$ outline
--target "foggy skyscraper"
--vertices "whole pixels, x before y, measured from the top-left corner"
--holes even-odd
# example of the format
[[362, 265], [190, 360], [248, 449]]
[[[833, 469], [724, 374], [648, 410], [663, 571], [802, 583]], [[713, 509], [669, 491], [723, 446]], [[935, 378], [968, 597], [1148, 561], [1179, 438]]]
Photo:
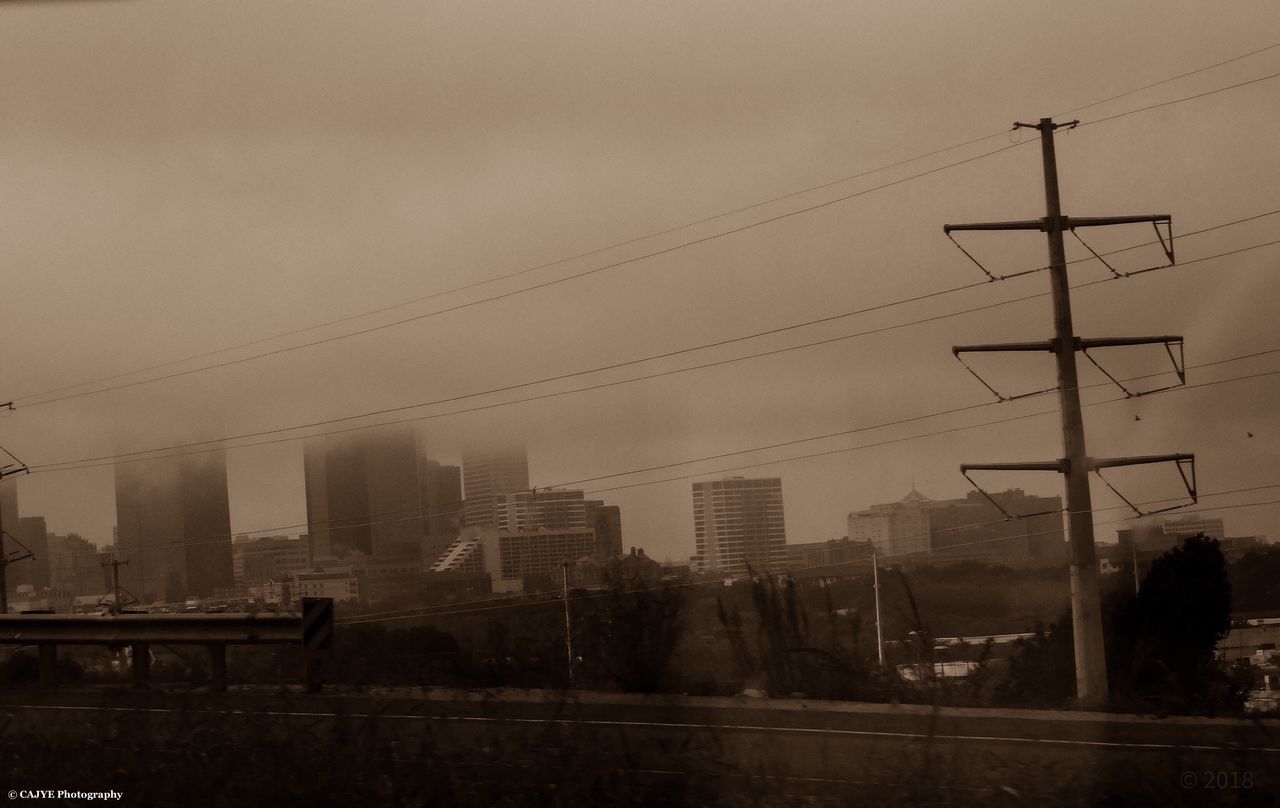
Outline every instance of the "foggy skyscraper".
[[121, 584], [142, 602], [157, 600], [176, 601], [186, 597], [211, 595], [215, 589], [232, 586], [231, 535], [225, 457], [221, 451], [115, 465], [115, 491], [118, 532], [117, 557], [129, 564], [120, 568]]
[[424, 537], [430, 545], [443, 549], [456, 534], [455, 522], [461, 509], [461, 486], [459, 469], [425, 458], [413, 429], [378, 429], [367, 433], [312, 439], [304, 445], [304, 469], [308, 522], [313, 559], [341, 558], [353, 553], [373, 556], [408, 556], [422, 553]]
[[466, 524], [470, 526], [495, 525], [497, 521], [495, 497], [500, 494], [510, 494], [529, 490], [529, 478], [527, 456], [525, 448], [476, 448], [463, 453], [463, 469], [464, 491], [466, 499], [464, 514]]

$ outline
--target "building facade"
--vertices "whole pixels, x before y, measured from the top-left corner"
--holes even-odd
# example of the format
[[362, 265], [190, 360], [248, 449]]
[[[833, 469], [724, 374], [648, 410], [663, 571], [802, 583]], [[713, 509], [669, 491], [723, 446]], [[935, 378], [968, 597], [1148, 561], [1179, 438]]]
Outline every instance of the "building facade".
[[115, 465], [117, 531], [116, 554], [128, 564], [120, 568], [121, 585], [141, 602], [178, 602], [190, 596], [204, 597], [233, 584], [230, 520], [227, 487], [225, 456], [219, 451]]
[[606, 505], [603, 500], [586, 500], [584, 503], [586, 515], [585, 524], [594, 530], [596, 535], [596, 555], [601, 559], [618, 558], [623, 556], [623, 539], [620, 507], [616, 505]]
[[304, 447], [304, 471], [311, 564], [361, 556], [421, 557], [432, 540], [442, 550], [454, 537], [461, 497], [458, 467], [443, 465], [424, 456], [415, 432], [408, 428], [390, 428], [339, 436], [326, 436], [309, 440]]
[[527, 454], [524, 448], [509, 447], [501, 448], [471, 448], [463, 452], [462, 474], [465, 499], [464, 520], [466, 525], [476, 527], [497, 525], [496, 496], [528, 491], [530, 487]]
[[874, 505], [870, 509], [849, 513], [847, 520], [850, 541], [869, 542], [877, 554], [901, 565], [947, 564], [966, 561], [1019, 568], [1052, 567], [1066, 564], [1069, 556], [1060, 497], [1040, 497], [1026, 494], [1019, 488], [991, 494], [991, 500], [976, 490], [961, 499], [933, 500], [913, 489], [898, 502]]
[[692, 487], [696, 552], [696, 565], [700, 571], [723, 573], [738, 576], [748, 574], [748, 568], [756, 572], [782, 571], [786, 564], [786, 537], [781, 478], [746, 479], [739, 476], [717, 481], [694, 483]]
[[311, 565], [309, 548], [302, 539], [285, 536], [266, 536], [252, 540], [233, 544], [233, 568], [239, 568], [239, 575], [235, 580], [236, 586], [249, 586], [258, 585], [271, 581], [286, 581], [295, 575], [307, 571]]
[[559, 530], [580, 530], [588, 528], [585, 500], [582, 490], [542, 489], [534, 491], [524, 491], [494, 495], [493, 500], [494, 523], [500, 532], [521, 532], [540, 529]]

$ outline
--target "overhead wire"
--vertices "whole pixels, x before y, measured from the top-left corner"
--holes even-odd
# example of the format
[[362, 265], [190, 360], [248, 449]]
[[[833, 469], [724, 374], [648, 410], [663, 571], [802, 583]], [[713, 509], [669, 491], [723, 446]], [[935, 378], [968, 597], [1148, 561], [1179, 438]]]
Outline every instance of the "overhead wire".
[[[726, 468], [706, 470], [697, 473], [643, 481], [626, 485], [597, 488], [584, 491], [585, 495], [653, 485], [835, 455], [852, 453], [885, 446], [1056, 414], [1058, 410], [1052, 409], [964, 425], [855, 446], [772, 459]], [[186, 538], [182, 546], [223, 543], [235, 535], [264, 535], [297, 528], [309, 528], [313, 525], [328, 526], [329, 531], [420, 521], [431, 517], [455, 513], [467, 503], [463, 500], [439, 504], [424, 511], [413, 509], [400, 509], [365, 515], [370, 521], [335, 523], [339, 520], [289, 524]], [[1175, 388], [1168, 393], [1205, 388], [1243, 381], [1280, 376], [1280, 369], [1248, 374]], [[572, 481], [563, 481], [547, 486], [536, 486], [537, 490], [557, 489], [593, 481], [613, 478], [625, 474], [643, 473], [647, 469], [637, 469], [627, 472], [618, 472]], [[1082, 404], [1085, 408], [1128, 401], [1123, 396]], [[137, 545], [123, 549], [136, 550], [154, 549], [174, 546], [169, 540], [152, 545]], [[1280, 351], [1276, 349], [1216, 361], [1204, 364], [1218, 364]], [[678, 465], [689, 465], [721, 456], [684, 460]], [[371, 517], [407, 513], [411, 515], [389, 519], [375, 519]], [[760, 450], [753, 448], [728, 454], [743, 454]], [[865, 429], [866, 430], [896, 425], [891, 422]], [[985, 402], [981, 406], [999, 406], [1001, 402]], [[1087, 387], [1109, 386], [1110, 382], [1101, 382]], [[798, 443], [821, 438], [811, 437], [793, 442]], [[524, 489], [503, 494], [525, 493]], [[907, 420], [919, 420], [920, 416]]]
[[[120, 378], [224, 353], [297, 333], [301, 333], [402, 307], [414, 303], [585, 257], [807, 193], [988, 139], [994, 135], [986, 135], [892, 164], [750, 205], [683, 225], [516, 272], [509, 275], [483, 281], [376, 310], [185, 358], [24, 396], [14, 400], [24, 402], [23, 407], [38, 406], [171, 379], [342, 340], [529, 292], [655, 257], [836, 204], [1006, 151], [1031, 141], [1015, 143], [902, 178], [700, 238], [527, 287], [343, 334], [141, 380], [47, 398], [47, 394], [70, 390], [90, 384]], [[1086, 126], [1212, 95], [1279, 77], [1280, 73], [1270, 75], [1126, 111], [1080, 124]], [[1201, 72], [1278, 47], [1278, 43], [1224, 61], [1076, 108], [1072, 111], [1094, 106], [1193, 74]]]
[[33, 396], [15, 399], [15, 405], [24, 409], [174, 379], [347, 339], [504, 299], [618, 268], [808, 213], [972, 162], [1024, 145], [1020, 143], [1013, 143], [967, 158], [962, 159], [875, 186], [772, 216], [675, 245], [606, 264], [518, 289], [349, 332], [193, 368], [76, 393], [68, 393], [48, 398]]
[[[435, 618], [491, 611], [564, 604], [566, 598], [560, 595], [537, 599], [509, 600], [495, 604], [492, 599], [479, 599], [462, 602], [339, 617], [337, 622], [344, 625], [353, 625]], [[876, 563], [913, 556], [939, 554], [948, 563], [979, 559], [987, 556], [957, 556], [949, 551], [1045, 536], [1065, 535], [1063, 528], [1056, 528], [977, 540], [934, 548], [930, 547], [875, 555]], [[874, 560], [870, 556], [833, 563], [785, 569], [782, 574], [793, 574], [818, 570], [835, 571], [840, 568], [871, 564]], [[567, 599], [571, 602], [647, 592], [652, 589], [631, 589], [571, 593]], [[1193, 509], [1180, 512], [1192, 514], [1280, 504], [1280, 498], [1262, 501]], [[704, 586], [723, 587], [723, 578], [665, 584], [669, 590]], [[1207, 494], [1203, 496], [1220, 496], [1261, 489], [1280, 488], [1280, 484]], [[1127, 517], [1095, 523], [1103, 525], [1134, 521]], [[1090, 514], [1126, 507], [1108, 506], [1089, 509]], [[980, 524], [945, 529], [941, 532], [970, 529], [984, 526]], [[903, 538], [916, 538], [933, 534], [923, 533]], [[989, 524], [1003, 524], [1005, 520]]]
[[[170, 456], [181, 456], [303, 440], [307, 438], [380, 428], [487, 410], [639, 382], [822, 346], [966, 315], [1049, 296], [1051, 292], [1045, 291], [880, 327], [753, 353], [637, 376], [470, 407], [310, 434], [232, 444], [228, 443], [308, 429], [445, 403], [577, 376], [649, 361], [648, 357], [525, 383], [428, 402], [422, 402], [353, 415], [209, 440], [179, 443], [144, 449], [37, 464], [30, 469], [43, 471], [113, 465], [117, 462], [138, 462]], [[1178, 268], [1277, 244], [1280, 240], [1269, 242], [1181, 262]], [[1096, 281], [1077, 284], [1071, 288], [1082, 288], [1119, 279], [1113, 276]], [[1230, 226], [1224, 223], [1189, 234], [1193, 235]], [[702, 349], [694, 347], [666, 354], [670, 356]], [[1240, 220], [1249, 221], [1280, 212], [1276, 211]]]

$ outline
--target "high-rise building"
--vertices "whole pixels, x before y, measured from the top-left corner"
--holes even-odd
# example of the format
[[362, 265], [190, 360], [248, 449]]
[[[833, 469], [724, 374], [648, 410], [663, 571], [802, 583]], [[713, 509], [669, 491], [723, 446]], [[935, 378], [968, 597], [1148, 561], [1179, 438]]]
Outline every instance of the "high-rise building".
[[[1033, 497], [1016, 488], [990, 495], [1000, 507], [977, 491], [971, 492], [963, 499], [932, 500], [914, 489], [897, 502], [873, 505], [870, 509], [850, 513], [847, 518], [848, 538], [855, 542], [870, 542], [877, 555], [888, 557], [893, 563], [905, 565], [970, 561], [1015, 567], [1047, 567], [1066, 563], [1068, 551], [1061, 513], [1061, 497]], [[1007, 519], [1005, 512], [1017, 518]]]
[[461, 470], [458, 466], [444, 465], [434, 460], [422, 458], [419, 463], [419, 478], [421, 489], [421, 502], [424, 515], [425, 536], [456, 536], [463, 511], [463, 498]]
[[1209, 538], [1223, 541], [1225, 537], [1225, 526], [1222, 518], [1204, 518], [1194, 515], [1177, 518], [1157, 518], [1117, 531], [1118, 544], [1113, 552], [1120, 567], [1132, 571], [1135, 560], [1140, 572], [1148, 568], [1153, 560], [1168, 551], [1182, 544], [1185, 539], [1202, 534]]
[[553, 489], [541, 489], [534, 491], [495, 494], [492, 499], [495, 525], [503, 532], [522, 532], [540, 529], [559, 530], [579, 530], [588, 528], [584, 495], [581, 490]]
[[446, 503], [459, 501], [456, 469], [422, 458], [414, 431], [406, 429], [381, 429], [356, 435], [330, 436], [309, 440], [304, 447], [304, 469], [309, 535], [313, 562], [356, 555], [375, 556], [421, 556], [424, 538], [434, 530], [448, 532], [452, 512]]
[[301, 538], [280, 535], [276, 536], [264, 536], [245, 542], [236, 542], [233, 546], [233, 566], [239, 570], [235, 580], [236, 586], [249, 586], [258, 585], [271, 581], [287, 581], [295, 574], [306, 572], [310, 566], [309, 549]]
[[462, 469], [465, 499], [464, 520], [467, 525], [477, 527], [497, 524], [495, 496], [503, 494], [510, 494], [530, 490], [527, 454], [523, 448], [488, 448], [474, 448], [464, 451]]
[[595, 547], [595, 533], [589, 529], [536, 529], [523, 532], [501, 532], [492, 526], [464, 528], [458, 540], [432, 566], [429, 572], [455, 574], [485, 572], [489, 573], [492, 593], [522, 591], [528, 577], [546, 577], [567, 562], [571, 564], [593, 554]]
[[603, 500], [586, 500], [584, 503], [586, 514], [585, 524], [596, 532], [596, 555], [604, 559], [621, 557], [623, 553], [622, 523], [619, 505], [606, 505]]
[[121, 585], [142, 602], [161, 600], [172, 602], [191, 596], [210, 596], [216, 589], [232, 586], [231, 536], [225, 458], [222, 452], [210, 452], [140, 462], [120, 463], [114, 468], [117, 518], [117, 556], [128, 564], [120, 568]]
[[50, 533], [48, 537], [48, 554], [50, 569], [50, 584], [54, 589], [71, 596], [98, 594], [104, 593], [102, 569], [99, 565], [98, 548], [77, 534], [61, 535]]
[[787, 558], [782, 488], [780, 478], [751, 479], [733, 477], [718, 481], [693, 483], [693, 499], [697, 567], [703, 571], [715, 571], [736, 575], [747, 574], [748, 568], [757, 572], [780, 571], [785, 567]]
[[897, 502], [874, 505], [867, 510], [850, 513], [847, 518], [848, 539], [855, 542], [870, 542], [878, 555], [900, 556], [919, 553], [927, 553], [929, 546], [928, 508], [933, 502], [913, 488], [908, 494]]

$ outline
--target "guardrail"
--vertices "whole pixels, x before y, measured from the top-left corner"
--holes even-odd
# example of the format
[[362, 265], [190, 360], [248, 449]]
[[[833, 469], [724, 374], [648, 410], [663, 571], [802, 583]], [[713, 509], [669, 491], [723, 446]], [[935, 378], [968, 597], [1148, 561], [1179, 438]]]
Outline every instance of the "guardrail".
[[212, 683], [215, 689], [224, 690], [227, 684], [226, 649], [227, 645], [298, 644], [307, 654], [308, 689], [318, 690], [321, 683], [321, 655], [331, 646], [333, 627], [333, 601], [326, 598], [308, 598], [303, 601], [301, 613], [138, 614], [71, 615], [55, 614], [0, 614], [0, 645], [36, 645], [39, 650], [39, 681], [45, 687], [56, 686], [57, 649], [59, 645], [97, 645], [130, 648], [133, 680], [136, 686], [146, 686], [150, 673], [150, 644], [201, 645], [209, 650]]

